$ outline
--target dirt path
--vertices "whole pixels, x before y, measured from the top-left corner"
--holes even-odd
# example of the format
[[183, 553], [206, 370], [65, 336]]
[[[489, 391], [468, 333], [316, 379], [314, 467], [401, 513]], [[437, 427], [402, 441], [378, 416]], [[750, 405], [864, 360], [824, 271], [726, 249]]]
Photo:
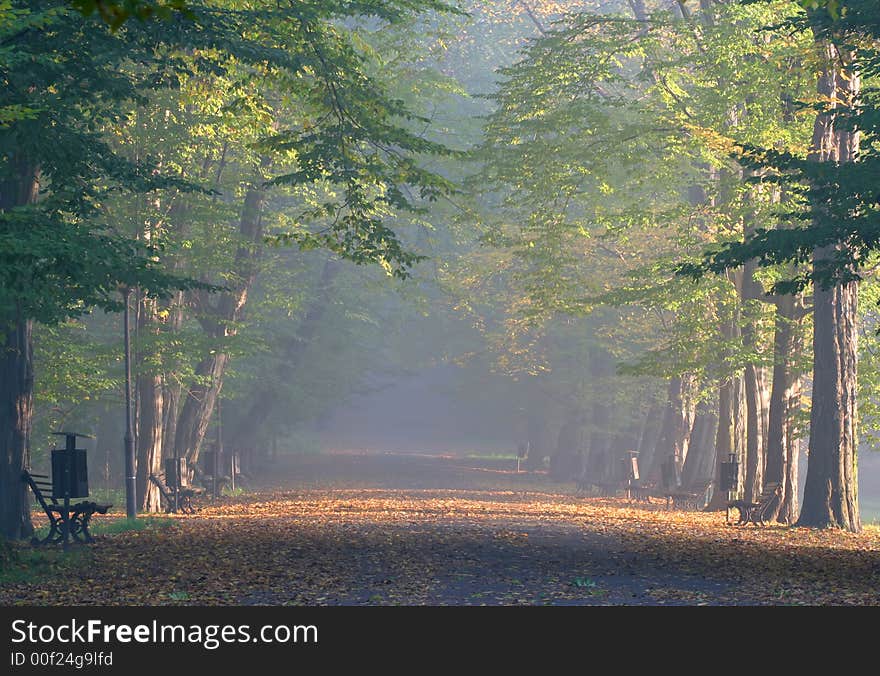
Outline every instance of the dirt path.
[[88, 577], [55, 576], [0, 589], [0, 604], [200, 604], [269, 605], [405, 604], [454, 605], [504, 604], [607, 605], [802, 603], [878, 603], [880, 531], [870, 530], [861, 536], [783, 528], [736, 528], [724, 525], [723, 514], [668, 512], [660, 504], [631, 506], [623, 500], [583, 499], [572, 495], [572, 486], [551, 484], [544, 475], [511, 472], [512, 461], [486, 461], [398, 454], [339, 454], [289, 459], [244, 495], [207, 506], [195, 516], [164, 519], [165, 526], [106, 536], [81, 556], [88, 557]]

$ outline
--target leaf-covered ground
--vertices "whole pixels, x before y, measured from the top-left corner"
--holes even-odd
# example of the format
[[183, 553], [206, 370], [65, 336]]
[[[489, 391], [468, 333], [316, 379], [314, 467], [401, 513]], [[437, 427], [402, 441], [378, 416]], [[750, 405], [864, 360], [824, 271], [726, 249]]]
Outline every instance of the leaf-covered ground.
[[862, 535], [771, 526], [766, 528], [726, 526], [723, 513], [668, 512], [659, 500], [650, 505], [629, 506], [624, 499], [577, 498], [572, 486], [551, 484], [543, 474], [512, 473], [510, 460], [487, 461], [410, 455], [342, 453], [293, 459], [273, 473], [273, 480], [243, 495], [206, 505], [197, 515], [168, 517], [172, 525], [102, 536], [96, 544], [57, 561], [54, 568], [0, 586], [0, 603], [76, 605], [241, 604], [456, 604], [880, 604], [880, 528], [869, 526]]

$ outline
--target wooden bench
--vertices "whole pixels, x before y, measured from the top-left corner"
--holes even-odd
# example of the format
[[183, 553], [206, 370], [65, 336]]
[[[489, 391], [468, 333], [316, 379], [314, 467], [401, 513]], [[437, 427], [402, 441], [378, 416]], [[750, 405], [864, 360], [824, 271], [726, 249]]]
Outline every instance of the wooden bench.
[[595, 492], [600, 497], [616, 497], [625, 486], [618, 483], [606, 483], [593, 481], [581, 478], [576, 481], [576, 495], [589, 495]]
[[709, 500], [709, 495], [712, 488], [712, 482], [709, 481], [702, 485], [695, 491], [667, 491], [661, 494], [666, 500], [667, 509], [673, 507], [676, 509], [696, 511], [704, 509]]
[[655, 488], [654, 484], [639, 480], [631, 482], [627, 489], [627, 496], [630, 502], [640, 502], [649, 503], [651, 502], [650, 498]]
[[[169, 487], [165, 482], [165, 477], [161, 474], [150, 474], [150, 480], [159, 490], [162, 500], [165, 504], [165, 514], [171, 514], [174, 510], [174, 489]], [[192, 499], [205, 491], [195, 488], [185, 488], [181, 487], [178, 491], [177, 496], [177, 508], [185, 514], [196, 514], [196, 507]]]
[[86, 543], [95, 541], [89, 531], [89, 524], [92, 517], [95, 513], [104, 514], [111, 508], [112, 504], [101, 504], [91, 501], [84, 501], [70, 505], [69, 513], [52, 493], [52, 486], [49, 475], [33, 474], [25, 470], [22, 474], [22, 480], [29, 485], [38, 503], [43, 509], [49, 520], [50, 529], [45, 538], [41, 539], [34, 537], [33, 544], [64, 543], [64, 526], [66, 521], [69, 534], [73, 540]]
[[[170, 513], [174, 512], [175, 504], [175, 491], [167, 486], [163, 475], [155, 475], [151, 474], [149, 478], [152, 483], [158, 488], [165, 506], [164, 508], [166, 513]], [[184, 513], [193, 514], [197, 511], [193, 501], [195, 496], [204, 492], [203, 490], [191, 487], [181, 487], [177, 495], [177, 508]]]
[[212, 495], [221, 495], [223, 488], [231, 483], [230, 477], [223, 475], [215, 477], [202, 471], [197, 465], [192, 466], [193, 478], [201, 484], [204, 490]]
[[753, 523], [757, 525], [764, 526], [769, 519], [773, 509], [778, 503], [782, 494], [782, 485], [778, 482], [770, 482], [765, 485], [761, 494], [756, 502], [752, 502], [741, 500], [735, 500], [728, 503], [727, 509], [737, 509], [739, 513], [738, 525]]

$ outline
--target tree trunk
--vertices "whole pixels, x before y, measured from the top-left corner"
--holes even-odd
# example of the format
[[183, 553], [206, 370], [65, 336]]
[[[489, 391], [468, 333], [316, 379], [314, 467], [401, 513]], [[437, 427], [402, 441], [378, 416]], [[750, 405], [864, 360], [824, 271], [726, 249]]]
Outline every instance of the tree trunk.
[[653, 458], [653, 452], [656, 446], [662, 423], [664, 408], [660, 403], [653, 403], [647, 413], [641, 429], [638, 446], [636, 449], [639, 453], [639, 464], [641, 472], [647, 472], [651, 465]]
[[226, 366], [229, 360], [229, 354], [223, 350], [222, 342], [236, 333], [235, 324], [241, 320], [248, 295], [256, 276], [259, 251], [263, 236], [262, 210], [265, 198], [265, 190], [262, 176], [258, 174], [246, 193], [239, 225], [239, 232], [242, 242], [236, 251], [234, 269], [237, 279], [232, 285], [232, 289], [221, 294], [216, 307], [209, 307], [205, 294], [195, 294], [196, 303], [205, 312], [199, 320], [209, 335], [220, 343], [212, 354], [202, 359], [196, 369], [194, 383], [187, 389], [181, 412], [177, 422], [174, 441], [175, 457], [186, 457], [190, 465], [197, 464], [202, 443], [209, 425], [217, 398], [221, 390]]
[[[764, 370], [756, 362], [759, 348], [757, 330], [757, 306], [764, 297], [764, 290], [754, 276], [757, 266], [756, 261], [749, 261], [743, 267], [742, 279], [740, 287], [745, 317], [741, 333], [743, 349], [752, 356], [752, 361], [746, 365], [744, 372], [746, 415], [746, 463], [744, 493], [744, 498], [752, 502], [762, 493], [765, 461], [766, 427], [766, 413], [768, 406], [764, 382]], [[747, 237], [754, 232], [753, 219], [748, 219], [743, 234]]]
[[[155, 367], [149, 366], [141, 353], [137, 379], [138, 402], [137, 417], [138, 424], [137, 445], [137, 480], [136, 484], [138, 507], [141, 511], [154, 513], [160, 511], [160, 493], [157, 486], [149, 480], [150, 474], [159, 474], [162, 470], [163, 426], [163, 379]], [[156, 316], [156, 300], [143, 297], [140, 299], [139, 326], [138, 336], [145, 336], [149, 333], [158, 334], [159, 327]]]
[[[740, 473], [738, 480], [737, 498], [744, 484], [745, 470], [745, 409], [743, 377], [739, 374], [731, 374], [719, 384], [719, 420], [715, 443], [714, 488], [707, 510], [712, 511], [726, 509], [728, 500], [727, 491], [722, 491], [720, 487], [721, 463], [728, 461], [732, 454], [739, 461]], [[723, 357], [725, 361], [731, 357], [733, 346], [738, 346], [742, 341], [741, 306], [743, 270], [727, 271], [727, 278], [733, 288], [737, 293], [737, 303], [732, 309], [731, 317], [721, 324], [721, 337], [725, 344]]]
[[[817, 283], [814, 290], [814, 353], [813, 386], [808, 464], [803, 507], [798, 522], [799, 526], [838, 527], [854, 532], [861, 530], [857, 491], [856, 387], [857, 367], [857, 332], [856, 319], [858, 287], [856, 282], [849, 282], [824, 290]], [[821, 250], [816, 256], [826, 257], [829, 253]]]
[[175, 457], [186, 457], [190, 466], [197, 464], [202, 444], [206, 435], [218, 396], [222, 388], [223, 377], [229, 356], [226, 352], [218, 352], [200, 361], [195, 372], [196, 379], [193, 387], [188, 390], [177, 424], [175, 443]]
[[0, 523], [2, 535], [9, 539], [28, 538], [33, 532], [26, 484], [22, 480], [22, 472], [29, 463], [30, 440], [33, 412], [33, 386], [34, 380], [32, 331], [33, 323], [30, 319], [20, 318], [6, 326], [2, 357], [0, 361], [0, 436], [4, 448], [3, 461], [0, 465]]
[[660, 476], [660, 466], [671, 456], [675, 456], [680, 464], [686, 461], [695, 411], [692, 393], [694, 381], [692, 374], [685, 374], [679, 377], [674, 377], [669, 381], [667, 404], [659, 438], [653, 456], [650, 468], [645, 468], [648, 472], [648, 477], [655, 479]]
[[[183, 388], [179, 378], [175, 373], [166, 370], [163, 379], [163, 431], [162, 436], [166, 449], [173, 444], [176, 437], [177, 424], [181, 397]], [[171, 333], [178, 333], [183, 325], [184, 311], [184, 301], [183, 292], [176, 292], [165, 308], [168, 313], [168, 320], [166, 324], [166, 330]]]
[[799, 386], [800, 376], [794, 371], [793, 356], [799, 353], [799, 320], [802, 316], [803, 306], [799, 299], [791, 294], [777, 297], [774, 342], [774, 365], [773, 369], [766, 454], [767, 458], [765, 483], [780, 483], [783, 487], [783, 493], [778, 508], [778, 513], [767, 518], [777, 517], [782, 523], [790, 523], [796, 515], [797, 505], [797, 443], [791, 436], [793, 420], [799, 406]]
[[786, 421], [785, 440], [786, 444], [785, 453], [786, 461], [783, 494], [777, 518], [781, 523], [792, 524], [798, 517], [799, 509], [798, 482], [800, 447], [799, 431], [797, 427], [797, 415], [800, 411], [801, 405], [802, 378], [799, 374], [794, 380], [788, 405], [789, 414]]
[[[8, 539], [29, 538], [33, 533], [27, 487], [22, 481], [22, 472], [29, 465], [30, 437], [33, 419], [34, 392], [33, 339], [33, 322], [19, 305], [12, 316], [0, 318], [0, 335], [2, 339], [2, 354], [0, 358], [0, 440], [4, 450], [0, 464], [0, 533]], [[23, 157], [12, 156], [7, 159], [8, 177], [0, 178], [0, 212], [34, 203], [37, 199], [39, 170]]]
[[744, 496], [749, 500], [755, 500], [761, 493], [763, 487], [766, 457], [765, 450], [767, 397], [764, 379], [764, 370], [754, 364], [749, 364], [745, 370], [744, 377], [746, 408], [746, 470]]
[[[861, 531], [857, 489], [857, 314], [858, 286], [856, 281], [846, 281], [825, 289], [819, 283], [814, 284], [813, 388], [808, 465], [803, 504], [798, 526], [837, 527], [854, 532]], [[818, 39], [823, 68], [818, 81], [818, 93], [828, 99], [830, 108], [818, 114], [814, 126], [811, 159], [821, 162], [827, 161], [844, 163], [854, 161], [858, 147], [858, 133], [835, 125], [837, 107], [852, 107], [859, 93], [860, 81], [855, 68], [855, 55], [847, 50], [841, 50], [830, 40]], [[840, 253], [834, 246], [817, 248], [813, 257], [814, 267]], [[819, 205], [812, 205], [820, 219]]]
[[735, 454], [734, 409], [734, 381], [730, 379], [723, 382], [719, 388], [719, 417], [715, 440], [715, 457], [713, 474], [714, 478], [712, 498], [707, 506], [707, 510], [714, 511], [726, 508], [728, 498], [726, 491], [722, 491], [720, 487], [721, 462], [727, 462], [731, 454]]
[[697, 488], [713, 478], [715, 454], [715, 443], [719, 418], [713, 401], [704, 401], [699, 404], [690, 436], [689, 450], [682, 471], [682, 485], [688, 488]]

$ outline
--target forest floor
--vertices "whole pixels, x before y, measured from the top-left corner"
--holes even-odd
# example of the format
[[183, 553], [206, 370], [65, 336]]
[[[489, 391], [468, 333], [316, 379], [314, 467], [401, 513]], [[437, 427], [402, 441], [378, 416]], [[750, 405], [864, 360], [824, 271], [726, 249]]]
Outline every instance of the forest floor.
[[[724, 513], [668, 511], [661, 500], [631, 506], [625, 500], [576, 497], [573, 484], [554, 484], [542, 473], [514, 472], [515, 460], [406, 454], [341, 452], [289, 458], [241, 495], [204, 503], [198, 514], [143, 520], [143, 528], [101, 535], [94, 545], [43, 554], [37, 564], [28, 544], [20, 549], [20, 574], [0, 580], [0, 605], [162, 605], [167, 604], [222, 605], [483, 605], [649, 605], [880, 604], [880, 527], [868, 526], [862, 534], [787, 528], [726, 525]], [[110, 532], [115, 517], [95, 517]]]

